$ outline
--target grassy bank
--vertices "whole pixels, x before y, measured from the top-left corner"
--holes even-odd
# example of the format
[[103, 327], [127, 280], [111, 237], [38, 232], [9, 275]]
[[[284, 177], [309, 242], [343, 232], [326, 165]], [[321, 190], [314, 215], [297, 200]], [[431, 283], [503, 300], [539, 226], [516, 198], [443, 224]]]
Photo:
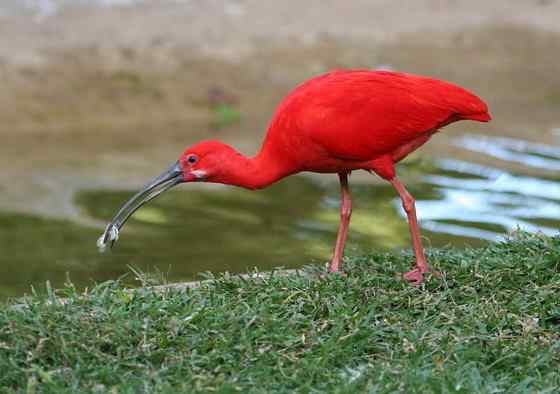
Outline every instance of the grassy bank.
[[72, 287], [0, 306], [0, 392], [209, 392], [450, 392], [454, 393], [555, 392], [560, 389], [560, 239], [519, 234], [506, 242], [474, 250], [431, 250], [430, 260], [448, 275], [442, 280], [432, 279], [424, 288], [416, 289], [397, 279], [394, 274], [408, 267], [412, 255], [376, 254], [350, 258], [347, 264], [349, 277], [334, 275], [321, 279], [316, 268], [286, 277], [272, 275], [258, 281], [226, 276], [203, 284], [200, 288], [126, 291], [116, 282], [102, 283], [84, 295], [78, 294]]

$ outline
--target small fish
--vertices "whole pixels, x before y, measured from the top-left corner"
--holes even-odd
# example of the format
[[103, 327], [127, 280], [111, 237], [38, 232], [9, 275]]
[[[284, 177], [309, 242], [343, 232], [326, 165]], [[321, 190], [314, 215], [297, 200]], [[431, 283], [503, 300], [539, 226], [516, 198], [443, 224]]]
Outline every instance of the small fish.
[[118, 227], [111, 223], [106, 227], [104, 234], [97, 240], [97, 246], [101, 253], [105, 252], [109, 243], [110, 248], [112, 248], [114, 244], [119, 238], [119, 231]]

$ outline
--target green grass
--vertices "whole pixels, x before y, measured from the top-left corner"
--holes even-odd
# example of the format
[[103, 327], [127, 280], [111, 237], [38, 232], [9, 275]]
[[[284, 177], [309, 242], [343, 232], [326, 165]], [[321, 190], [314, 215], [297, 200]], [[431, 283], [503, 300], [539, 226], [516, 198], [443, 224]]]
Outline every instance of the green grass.
[[318, 268], [309, 267], [300, 274], [287, 277], [268, 275], [263, 279], [245, 279], [227, 275], [205, 283], [198, 289], [156, 291], [152, 289], [125, 290], [118, 282], [101, 283], [84, 295], [76, 292], [72, 287], [0, 305], [0, 392], [46, 392], [50, 393], [99, 392], [131, 393], [152, 392], [240, 392], [433, 393], [551, 393], [560, 391], [560, 239], [518, 234], [506, 242], [472, 250], [433, 249], [428, 255], [433, 264], [447, 274], [443, 280], [431, 279], [424, 288], [414, 288], [394, 277], [411, 263], [411, 254], [375, 254], [350, 258], [347, 262], [348, 278], [333, 274], [321, 279]]

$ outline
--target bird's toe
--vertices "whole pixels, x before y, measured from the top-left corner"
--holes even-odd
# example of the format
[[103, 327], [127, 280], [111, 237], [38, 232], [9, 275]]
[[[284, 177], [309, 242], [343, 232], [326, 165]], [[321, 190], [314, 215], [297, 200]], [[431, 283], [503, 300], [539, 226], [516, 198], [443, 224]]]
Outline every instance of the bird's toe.
[[424, 274], [420, 271], [417, 269], [403, 274], [404, 279], [408, 281], [412, 284], [416, 286], [418, 286], [422, 284], [424, 280]]

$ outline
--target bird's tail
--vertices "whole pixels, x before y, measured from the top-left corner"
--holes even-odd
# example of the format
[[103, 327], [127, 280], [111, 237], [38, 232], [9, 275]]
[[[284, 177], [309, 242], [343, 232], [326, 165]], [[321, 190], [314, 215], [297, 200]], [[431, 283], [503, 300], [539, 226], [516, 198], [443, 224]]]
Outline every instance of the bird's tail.
[[492, 120], [492, 116], [487, 112], [483, 112], [485, 113], [472, 114], [466, 115], [462, 115], [462, 118], [465, 119], [483, 122], [488, 122]]
[[471, 120], [483, 122], [489, 122], [492, 118], [489, 112], [488, 105], [480, 98], [474, 94], [464, 89], [460, 88], [460, 93], [450, 99], [454, 101], [452, 104], [456, 109], [457, 113], [462, 120]]

